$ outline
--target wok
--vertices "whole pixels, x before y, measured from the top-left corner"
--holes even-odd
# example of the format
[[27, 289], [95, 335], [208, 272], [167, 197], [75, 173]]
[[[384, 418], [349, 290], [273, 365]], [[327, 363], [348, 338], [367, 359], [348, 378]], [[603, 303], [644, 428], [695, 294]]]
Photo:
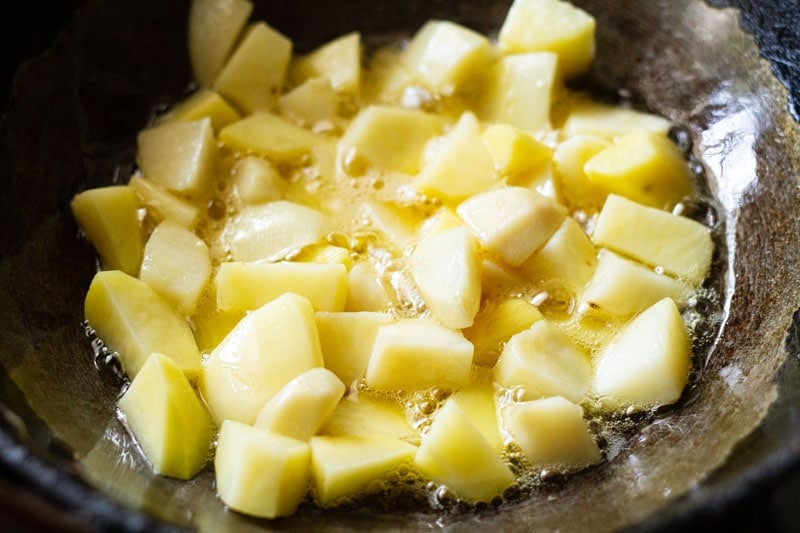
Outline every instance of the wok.
[[[259, 522], [226, 511], [211, 489], [213, 474], [208, 471], [188, 483], [153, 475], [114, 415], [119, 379], [112, 366], [96, 368], [81, 325], [83, 297], [96, 267], [94, 251], [79, 236], [67, 203], [80, 190], [126, 180], [133, 168], [135, 134], [164, 106], [187, 92], [191, 79], [185, 47], [187, 2], [155, 0], [87, 1], [67, 26], [70, 8], [28, 13], [38, 24], [67, 25], [46, 53], [20, 67], [0, 127], [0, 206], [4, 219], [0, 234], [0, 493], [9, 520], [68, 529], [150, 530], [183, 527], [217, 531], [267, 529], [423, 528], [529, 530], [669, 529], [689, 523], [719, 521], [779, 482], [791, 483], [800, 462], [799, 373], [800, 332], [795, 312], [800, 302], [800, 130], [796, 121], [800, 107], [776, 77], [786, 80], [799, 98], [795, 2], [746, 4], [743, 11], [693, 0], [629, 1], [593, 0], [575, 1], [598, 18], [598, 57], [588, 83], [601, 95], [624, 89], [635, 103], [684, 124], [693, 142], [692, 154], [704, 165], [709, 201], [697, 206], [695, 215], [713, 227], [720, 246], [714, 268], [723, 299], [703, 303], [720, 321], [702, 333], [693, 384], [676, 408], [660, 412], [653, 423], [638, 429], [608, 463], [568, 480], [549, 484], [527, 498], [501, 508], [454, 514], [392, 509], [320, 512], [303, 506], [295, 517]], [[429, 18], [453, 19], [483, 32], [497, 31], [509, 2], [435, 0], [396, 2], [375, 0], [258, 2], [254, 18], [262, 18], [292, 38], [301, 52], [355, 28], [372, 37], [411, 32]], [[34, 26], [8, 19], [10, 40], [42, 46], [21, 33]], [[772, 66], [760, 56], [756, 40], [773, 60]]]

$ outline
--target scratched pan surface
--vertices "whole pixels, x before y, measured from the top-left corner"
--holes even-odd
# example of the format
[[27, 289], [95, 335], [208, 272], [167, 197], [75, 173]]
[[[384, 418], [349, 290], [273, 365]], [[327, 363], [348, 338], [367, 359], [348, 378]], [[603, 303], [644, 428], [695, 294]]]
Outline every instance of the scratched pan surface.
[[[0, 458], [7, 503], [28, 509], [27, 520], [56, 521], [63, 526], [139, 530], [177, 526], [217, 531], [249, 529], [452, 528], [599, 530], [631, 526], [655, 530], [730, 509], [798, 466], [800, 447], [798, 340], [791, 319], [800, 302], [800, 139], [785, 90], [759, 52], [753, 36], [739, 29], [739, 11], [690, 0], [638, 2], [590, 0], [576, 2], [598, 18], [598, 58], [588, 83], [604, 95], [623, 88], [639, 104], [685, 125], [693, 141], [693, 153], [705, 166], [710, 209], [699, 205], [697, 215], [712, 226], [721, 246], [714, 265], [723, 300], [708, 307], [721, 321], [702, 335], [707, 348], [698, 359], [692, 386], [677, 408], [660, 413], [654, 423], [638, 431], [606, 464], [499, 509], [452, 515], [402, 510], [319, 512], [303, 506], [297, 516], [264, 523], [226, 512], [211, 490], [213, 474], [206, 472], [188, 484], [152, 475], [115, 418], [114, 401], [119, 388], [110, 374], [96, 370], [80, 326], [83, 297], [96, 267], [92, 250], [78, 238], [67, 204], [77, 191], [126, 179], [132, 169], [136, 132], [148, 123], [157, 104], [172, 101], [186, 92], [191, 80], [185, 50], [186, 2], [112, 0], [84, 5], [46, 54], [20, 68], [0, 130], [0, 210], [5, 218], [0, 226]], [[257, 2], [256, 14], [292, 38], [301, 52], [350, 30], [381, 36], [412, 32], [429, 18], [450, 18], [485, 32], [497, 31], [508, 2], [386, 1], [382, 0]], [[788, 61], [774, 64], [779, 75], [791, 78], [791, 54]], [[754, 19], [748, 28], [785, 23], [785, 19]], [[9, 500], [8, 487], [26, 489]]]

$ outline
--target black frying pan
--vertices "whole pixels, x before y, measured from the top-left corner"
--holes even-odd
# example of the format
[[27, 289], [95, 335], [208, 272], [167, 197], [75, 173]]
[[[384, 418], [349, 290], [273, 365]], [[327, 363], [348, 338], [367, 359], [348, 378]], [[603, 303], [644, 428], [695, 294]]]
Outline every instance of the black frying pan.
[[[132, 169], [135, 133], [150, 121], [157, 106], [182, 96], [191, 83], [184, 45], [187, 3], [158, 0], [88, 1], [68, 25], [73, 5], [1, 4], [9, 64], [44, 49], [57, 28], [66, 27], [48, 53], [24, 65], [18, 72], [0, 128], [0, 210], [5, 218], [0, 228], [0, 506], [5, 524], [105, 530], [196, 527], [210, 530], [360, 528], [542, 529], [671, 529], [688, 524], [771, 525], [797, 518], [797, 509], [772, 513], [772, 504], [797, 485], [800, 456], [800, 339], [792, 317], [800, 302], [800, 136], [797, 121], [800, 90], [797, 2], [743, 2], [743, 33], [738, 26], [740, 12], [694, 0], [630, 1], [594, 0], [575, 1], [598, 17], [598, 59], [590, 82], [600, 94], [625, 87], [639, 104], [686, 125], [694, 141], [694, 153], [705, 163], [714, 209], [700, 214], [713, 219], [722, 247], [715, 263], [725, 298], [716, 308], [723, 320], [720, 330], [707, 331], [708, 356], [700, 358], [693, 386], [678, 408], [660, 413], [656, 423], [638, 432], [611, 462], [500, 510], [446, 516], [401, 510], [320, 512], [305, 507], [294, 517], [263, 523], [226, 512], [210, 490], [211, 472], [188, 484], [153, 476], [114, 417], [113, 404], [119, 384], [113, 371], [95, 368], [80, 326], [83, 297], [94, 270], [94, 253], [78, 236], [67, 205], [76, 191], [126, 179]], [[267, 19], [305, 50], [354, 28], [372, 36], [413, 30], [430, 17], [454, 19], [483, 32], [497, 29], [509, 2], [398, 1], [259, 2], [254, 17]], [[796, 98], [792, 101], [775, 74], [787, 83]], [[751, 31], [772, 64], [762, 60], [753, 37]]]

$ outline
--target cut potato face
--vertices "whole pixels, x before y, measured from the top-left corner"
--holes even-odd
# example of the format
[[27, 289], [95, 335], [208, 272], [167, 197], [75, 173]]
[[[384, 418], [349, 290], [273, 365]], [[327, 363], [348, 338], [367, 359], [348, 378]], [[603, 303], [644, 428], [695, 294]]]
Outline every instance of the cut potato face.
[[513, 504], [519, 492], [537, 491], [545, 472], [571, 473], [603, 460], [605, 443], [628, 437], [619, 430], [640, 423], [636, 412], [680, 401], [692, 362], [690, 330], [701, 317], [688, 304], [700, 297], [717, 300], [707, 280], [715, 252], [711, 228], [680, 215], [701, 198], [682, 149], [669, 139], [670, 121], [633, 107], [596, 102], [570, 79], [591, 72], [596, 22], [588, 13], [562, 0], [515, 0], [495, 41], [453, 21], [431, 20], [401, 44], [363, 47], [375, 37], [349, 33], [298, 56], [291, 40], [265, 21], [249, 20], [252, 7], [247, 0], [193, 0], [189, 16], [189, 54], [198, 87], [138, 135], [137, 165], [128, 185], [83, 191], [71, 202], [74, 216], [99, 255], [101, 268], [86, 294], [85, 317], [109, 351], [116, 352], [132, 384], [119, 403], [131, 431], [156, 473], [188, 479], [204, 466], [214, 425], [219, 431], [214, 461], [217, 494], [229, 511], [268, 519], [292, 515], [300, 504], [326, 508], [428, 501], [437, 513]]

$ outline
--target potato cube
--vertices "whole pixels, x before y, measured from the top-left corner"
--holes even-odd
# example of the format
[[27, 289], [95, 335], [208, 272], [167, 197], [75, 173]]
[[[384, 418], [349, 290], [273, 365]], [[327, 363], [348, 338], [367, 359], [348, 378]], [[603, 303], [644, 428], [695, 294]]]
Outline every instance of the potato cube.
[[139, 202], [135, 190], [127, 186], [111, 186], [84, 191], [76, 195], [71, 202], [71, 210], [81, 229], [96, 250], [105, 268], [121, 270], [131, 275], [136, 275], [139, 271], [143, 255], [143, 239], [138, 216]]
[[262, 518], [274, 518], [293, 514], [306, 495], [310, 477], [310, 447], [308, 443], [253, 427], [233, 420], [226, 420], [221, 426], [215, 458], [216, 488], [221, 500], [231, 509], [249, 515]]
[[195, 313], [191, 318], [191, 323], [199, 349], [203, 353], [211, 353], [219, 344], [234, 328], [247, 313], [228, 313], [220, 311], [216, 304], [216, 289], [213, 283], [210, 283], [205, 294], [201, 298]]
[[233, 149], [245, 152], [250, 151], [280, 161], [291, 160], [310, 152], [313, 147], [323, 142], [324, 138], [293, 124], [287, 120], [271, 113], [259, 112], [233, 123], [222, 129], [218, 138]]
[[554, 467], [561, 470], [575, 470], [597, 463], [601, 460], [601, 453], [583, 417], [583, 411], [581, 407], [560, 396], [509, 404], [502, 409], [502, 419], [504, 425], [530, 462], [537, 466]]
[[140, 279], [149, 285], [185, 315], [193, 314], [209, 280], [212, 266], [208, 246], [190, 230], [171, 220], [165, 220], [154, 229], [145, 247], [141, 270]]
[[474, 238], [466, 229], [462, 227], [424, 238], [417, 245], [410, 258], [411, 271], [428, 308], [435, 317], [444, 325], [453, 329], [460, 329], [472, 325], [475, 316], [479, 309], [481, 297], [480, 262], [477, 245]]
[[352, 122], [339, 142], [343, 168], [349, 174], [357, 176], [363, 174], [371, 166], [383, 171], [396, 171], [408, 174], [418, 173], [424, 147], [430, 139], [440, 134], [443, 124], [439, 117], [422, 112], [383, 106], [370, 106], [360, 112]]
[[288, 201], [277, 201], [264, 204], [246, 207], [237, 215], [228, 221], [222, 235], [223, 244], [230, 252], [234, 261], [276, 260], [285, 257], [291, 252], [320, 241], [327, 232], [328, 225], [324, 216], [313, 209]]
[[336, 375], [322, 367], [315, 367], [297, 376], [279, 390], [261, 409], [255, 421], [254, 426], [303, 441], [308, 441], [329, 419], [345, 392], [345, 385]]
[[664, 298], [651, 306], [628, 323], [618, 335], [600, 354], [595, 362], [594, 392], [600, 399], [613, 404], [642, 409], [673, 403], [678, 400], [687, 382], [691, 363], [690, 343], [685, 325], [677, 307], [672, 299]]
[[688, 289], [671, 277], [658, 273], [638, 263], [623, 258], [604, 248], [598, 254], [597, 266], [593, 276], [586, 287], [581, 300], [582, 304], [578, 311], [583, 313], [598, 309], [619, 316], [626, 317], [640, 312], [665, 297], [670, 297], [679, 304], [685, 302], [688, 295]]
[[553, 152], [549, 147], [526, 133], [508, 124], [495, 124], [486, 128], [482, 135], [483, 140], [486, 145], [493, 160], [495, 169], [497, 173], [511, 183], [550, 160]]
[[535, 305], [521, 298], [512, 297], [502, 300], [498, 303], [490, 300], [485, 302], [484, 306], [479, 312], [472, 326], [464, 330], [465, 337], [473, 343], [475, 348], [474, 363], [486, 367], [494, 366], [502, 350], [504, 344], [514, 335], [529, 328], [537, 321], [544, 318]]
[[333, 372], [348, 386], [364, 376], [379, 327], [390, 323], [392, 319], [387, 313], [367, 312], [317, 312], [315, 318], [325, 367]]
[[322, 366], [322, 356], [312, 308], [308, 300], [295, 294], [287, 293], [245, 316], [214, 350], [204, 364], [199, 384], [203, 396], [217, 424], [227, 419], [237, 420], [249, 424], [253, 423], [264, 404], [285, 385], [300, 374], [312, 368]]
[[436, 482], [446, 485], [460, 498], [472, 502], [489, 502], [515, 483], [515, 476], [496, 450], [492, 446], [470, 420], [467, 414], [454, 401], [448, 401], [436, 414], [428, 432], [424, 434], [415, 458], [415, 464], [421, 472]]
[[334, 90], [341, 93], [358, 94], [360, 90], [361, 78], [361, 38], [359, 33], [353, 32], [333, 40], [321, 46], [306, 56], [298, 58], [291, 68], [291, 76], [297, 83], [313, 78], [321, 77], [327, 79]]
[[445, 206], [439, 209], [433, 216], [426, 220], [423, 226], [422, 231], [423, 236], [427, 236], [436, 235], [454, 229], [464, 227], [463, 223], [453, 209]]
[[127, 375], [131, 378], [135, 377], [151, 353], [158, 352], [170, 356], [191, 380], [200, 372], [201, 357], [191, 330], [186, 320], [149, 285], [120, 271], [101, 271], [94, 276], [85, 299], [85, 318], [108, 348], [117, 352]]
[[147, 207], [149, 213], [159, 220], [171, 219], [187, 228], [192, 228], [199, 223], [201, 215], [199, 208], [191, 203], [168, 192], [156, 182], [135, 175], [130, 178], [129, 186], [135, 189], [141, 203]]
[[417, 447], [405, 441], [390, 437], [376, 436], [319, 436], [311, 439], [312, 467], [312, 482], [315, 500], [321, 507], [329, 507], [349, 501], [353, 498], [372, 492], [374, 488], [380, 488], [387, 475], [403, 465], [412, 463]]
[[319, 433], [332, 436], [343, 435], [355, 435], [367, 437], [376, 437], [381, 436], [409, 440], [417, 439], [420, 435], [410, 425], [401, 407], [396, 403], [371, 397], [364, 394], [349, 395], [338, 404], [331, 417]]
[[555, 183], [558, 196], [564, 204], [576, 209], [581, 209], [593, 212], [600, 210], [608, 192], [598, 185], [589, 180], [584, 171], [584, 164], [609, 145], [609, 141], [595, 135], [581, 134], [570, 138], [558, 145], [553, 156], [553, 161], [555, 165]]
[[464, 85], [475, 79], [485, 70], [491, 58], [491, 45], [486, 37], [456, 23], [445, 21], [430, 21], [415, 34], [404, 53], [403, 62], [406, 68], [432, 90], [442, 95], [449, 96], [455, 93]]
[[713, 244], [709, 229], [698, 222], [657, 209], [645, 206], [616, 195], [609, 195], [596, 222], [592, 238], [597, 245], [604, 246], [654, 267], [660, 267], [666, 272], [695, 284], [700, 284], [709, 272], [713, 253]]
[[243, 204], [250, 205], [280, 200], [282, 198], [285, 185], [276, 167], [268, 161], [258, 157], [247, 156], [238, 168], [234, 180], [234, 187], [236, 193]]
[[403, 210], [396, 208], [389, 204], [373, 200], [366, 200], [360, 205], [361, 216], [369, 224], [370, 228], [379, 231], [386, 239], [386, 244], [402, 253], [407, 249], [412, 247], [417, 241], [415, 228], [413, 222]]
[[488, 70], [486, 86], [480, 106], [482, 110], [481, 118], [487, 122], [506, 123], [525, 131], [538, 131], [549, 130], [551, 126], [550, 118], [551, 95], [556, 80], [557, 56], [549, 52], [537, 52], [504, 56]]
[[594, 18], [586, 12], [563, 0], [515, 0], [500, 30], [498, 38], [500, 47], [512, 53], [539, 51], [549, 51], [557, 54], [561, 74], [565, 77], [572, 77], [586, 71], [592, 62], [595, 51], [594, 37], [596, 24]]
[[599, 152], [585, 163], [584, 172], [591, 182], [609, 192], [623, 196], [642, 204], [662, 209], [671, 210], [678, 201], [692, 192], [691, 172], [678, 147], [664, 135], [640, 130], [635, 130], [619, 138], [610, 146]]
[[362, 311], [387, 311], [392, 305], [392, 301], [373, 266], [365, 261], [353, 266], [348, 275], [348, 281], [347, 298], [344, 310], [353, 312]]
[[181, 102], [176, 105], [158, 119], [158, 124], [173, 121], [193, 121], [208, 117], [211, 121], [212, 127], [215, 132], [227, 125], [241, 119], [239, 113], [232, 107], [217, 93], [207, 89], [200, 89]]
[[518, 187], [508, 187], [481, 193], [470, 198], [458, 206], [457, 213], [480, 242], [483, 248], [498, 255], [509, 265], [518, 266], [534, 253], [559, 227], [566, 215], [565, 209], [556, 202], [529, 189]]
[[577, 292], [587, 283], [595, 269], [596, 259], [594, 245], [578, 223], [572, 217], [566, 217], [559, 228], [544, 245], [521, 265], [521, 270], [530, 278], [542, 280], [556, 280], [573, 292]]
[[445, 327], [436, 325], [422, 320], [407, 320], [398, 323], [381, 326], [378, 330], [366, 374], [366, 384], [379, 390], [396, 390], [411, 391], [437, 387], [453, 391], [469, 383], [473, 352], [473, 345], [457, 333]]
[[353, 266], [353, 258], [350, 251], [346, 248], [327, 244], [323, 245], [312, 245], [304, 248], [291, 260], [299, 262], [306, 262], [326, 264], [336, 263], [344, 265], [348, 272]]
[[518, 387], [524, 388], [526, 398], [531, 399], [553, 396], [562, 396], [575, 403], [581, 402], [590, 388], [592, 367], [589, 358], [567, 337], [547, 321], [541, 320], [533, 324], [529, 329], [515, 335], [506, 344], [495, 368], [496, 381], [507, 388]]
[[490, 381], [472, 383], [466, 387], [454, 393], [449, 400], [457, 404], [464, 412], [473, 424], [497, 453], [503, 453], [504, 445], [499, 429], [495, 396], [495, 385]]
[[138, 136], [138, 148], [137, 163], [146, 177], [157, 182], [172, 192], [195, 196], [203, 194], [207, 189], [213, 177], [216, 153], [216, 147], [210, 119], [205, 118], [188, 122], [179, 121], [166, 123], [141, 131]]
[[277, 96], [282, 91], [292, 52], [292, 44], [289, 39], [263, 22], [259, 22], [250, 26], [226, 63], [215, 82], [215, 87], [219, 93], [230, 100], [240, 109], [248, 113], [272, 110], [277, 100]]
[[247, 0], [194, 0], [189, 11], [188, 36], [189, 54], [195, 78], [200, 86], [207, 87], [211, 86], [228, 58], [252, 11], [252, 3]]
[[302, 263], [281, 261], [274, 263], [252, 262], [225, 262], [220, 265], [215, 281], [217, 290], [217, 305], [220, 310], [231, 313], [254, 310], [288, 292], [294, 293], [307, 298], [315, 310], [330, 311], [343, 311], [346, 299], [347, 283], [347, 270], [343, 265], [336, 263], [325, 264], [315, 263]]
[[297, 87], [278, 98], [278, 109], [283, 116], [304, 127], [309, 127], [316, 130], [318, 126], [329, 130], [333, 127], [339, 102], [339, 98], [328, 80], [324, 78], [310, 78]]
[[441, 141], [432, 159], [425, 164], [413, 183], [415, 188], [427, 194], [442, 197], [446, 200], [457, 202], [469, 196], [486, 190], [497, 184], [493, 161], [487, 148], [481, 137], [480, 126], [474, 115], [468, 111], [462, 115], [456, 124]]
[[119, 402], [119, 407], [138, 444], [149, 460], [156, 473], [188, 480], [201, 470], [210, 456], [211, 441], [214, 433], [209, 415], [183, 372], [171, 358], [159, 353], [153, 353], [147, 359]]
[[633, 130], [643, 130], [666, 135], [670, 127], [670, 121], [657, 115], [625, 108], [615, 105], [604, 104], [587, 97], [579, 100], [572, 106], [561, 130], [561, 135], [568, 138], [580, 135], [590, 135], [611, 138], [625, 134]]

